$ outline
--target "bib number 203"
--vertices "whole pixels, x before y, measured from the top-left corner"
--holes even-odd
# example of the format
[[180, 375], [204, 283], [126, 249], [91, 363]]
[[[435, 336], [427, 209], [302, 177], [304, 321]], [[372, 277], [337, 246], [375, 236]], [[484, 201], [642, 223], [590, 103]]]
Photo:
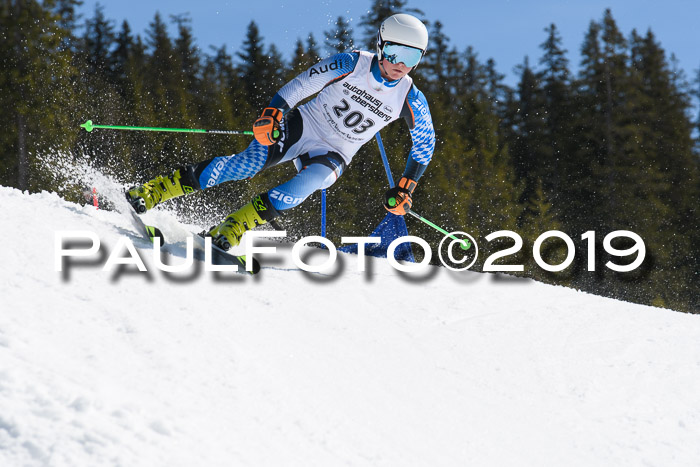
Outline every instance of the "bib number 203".
[[342, 119], [343, 123], [347, 128], [352, 129], [353, 133], [359, 134], [364, 132], [376, 124], [373, 120], [364, 117], [362, 113], [356, 110], [349, 112], [350, 108], [349, 102], [345, 99], [341, 99], [341, 105], [333, 106], [333, 110], [336, 116]]

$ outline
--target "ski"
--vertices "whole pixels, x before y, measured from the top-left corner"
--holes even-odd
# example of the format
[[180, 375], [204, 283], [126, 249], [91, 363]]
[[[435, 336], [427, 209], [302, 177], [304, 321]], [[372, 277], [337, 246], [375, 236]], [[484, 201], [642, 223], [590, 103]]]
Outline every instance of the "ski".
[[[254, 275], [260, 271], [261, 267], [258, 261], [254, 258], [248, 258], [244, 255], [235, 255], [220, 248], [211, 241], [211, 262], [215, 265], [233, 265], [238, 266], [239, 272]], [[202, 252], [206, 251], [205, 236], [207, 232], [201, 232], [201, 233], [193, 235], [195, 246], [199, 248]], [[252, 262], [251, 271], [246, 270], [247, 262]], [[204, 260], [203, 257], [198, 259]]]
[[[237, 266], [240, 273], [257, 274], [261, 268], [259, 262], [253, 258], [247, 259], [246, 256], [231, 254], [211, 243], [211, 262], [213, 265], [228, 266]], [[153, 243], [156, 237], [160, 239], [161, 248], [166, 243], [164, 235], [157, 227], [145, 224], [138, 214], [125, 193], [129, 206], [129, 212], [134, 222], [142, 233]], [[199, 249], [199, 255], [198, 260], [204, 261], [206, 248], [205, 241], [206, 231], [199, 234], [192, 234], [194, 241], [194, 245]], [[252, 263], [251, 272], [246, 269], [248, 260]]]
[[149, 225], [145, 224], [139, 216], [133, 209], [130, 205], [128, 210], [135, 224], [142, 234], [152, 242], [153, 244], [156, 237], [160, 239], [160, 243], [161, 247], [166, 244], [165, 238], [161, 230], [156, 227]]

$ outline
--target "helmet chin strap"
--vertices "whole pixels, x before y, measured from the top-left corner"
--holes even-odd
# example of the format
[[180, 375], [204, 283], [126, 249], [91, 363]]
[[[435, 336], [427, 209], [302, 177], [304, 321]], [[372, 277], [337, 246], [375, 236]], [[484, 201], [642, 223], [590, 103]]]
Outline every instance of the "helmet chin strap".
[[387, 73], [385, 68], [383, 64], [384, 59], [380, 57], [379, 61], [378, 59], [378, 64], [381, 69], [384, 73], [384, 75], [388, 76], [388, 73]]
[[388, 82], [391, 82], [396, 81], [391, 79], [383, 64], [384, 59], [381, 59], [377, 61], [380, 68], [380, 69], [383, 73], [383, 76], [380, 72], [380, 77], [381, 75], [382, 79]]

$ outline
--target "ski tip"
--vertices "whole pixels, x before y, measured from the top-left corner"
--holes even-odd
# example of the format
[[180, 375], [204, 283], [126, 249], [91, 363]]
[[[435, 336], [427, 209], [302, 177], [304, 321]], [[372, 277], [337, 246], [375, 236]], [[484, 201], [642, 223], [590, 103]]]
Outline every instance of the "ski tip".
[[[255, 259], [251, 257], [252, 265], [252, 270], [250, 271], [245, 271], [252, 275], [259, 273], [261, 269], [260, 263]], [[239, 260], [240, 260], [243, 267], [246, 267], [247, 263], [247, 259], [246, 256], [238, 256]]]
[[146, 229], [148, 233], [148, 235], [152, 243], [155, 243], [155, 238], [159, 238], [161, 246], [166, 244], [165, 238], [161, 231], [157, 228], [153, 226], [145, 225]]

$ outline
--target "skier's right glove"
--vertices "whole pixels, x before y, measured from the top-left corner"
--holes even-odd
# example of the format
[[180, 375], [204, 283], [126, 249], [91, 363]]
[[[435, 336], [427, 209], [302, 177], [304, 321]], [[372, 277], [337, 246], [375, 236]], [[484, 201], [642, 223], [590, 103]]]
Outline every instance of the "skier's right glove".
[[269, 146], [276, 143], [281, 138], [281, 130], [280, 123], [284, 113], [279, 109], [272, 107], [266, 107], [263, 111], [261, 116], [254, 122], [253, 129], [254, 136], [259, 143], [265, 146]]
[[408, 209], [412, 208], [412, 194], [417, 184], [415, 181], [403, 176], [399, 182], [398, 186], [392, 188], [386, 192], [384, 205], [385, 209], [393, 214], [402, 216], [406, 214]]

